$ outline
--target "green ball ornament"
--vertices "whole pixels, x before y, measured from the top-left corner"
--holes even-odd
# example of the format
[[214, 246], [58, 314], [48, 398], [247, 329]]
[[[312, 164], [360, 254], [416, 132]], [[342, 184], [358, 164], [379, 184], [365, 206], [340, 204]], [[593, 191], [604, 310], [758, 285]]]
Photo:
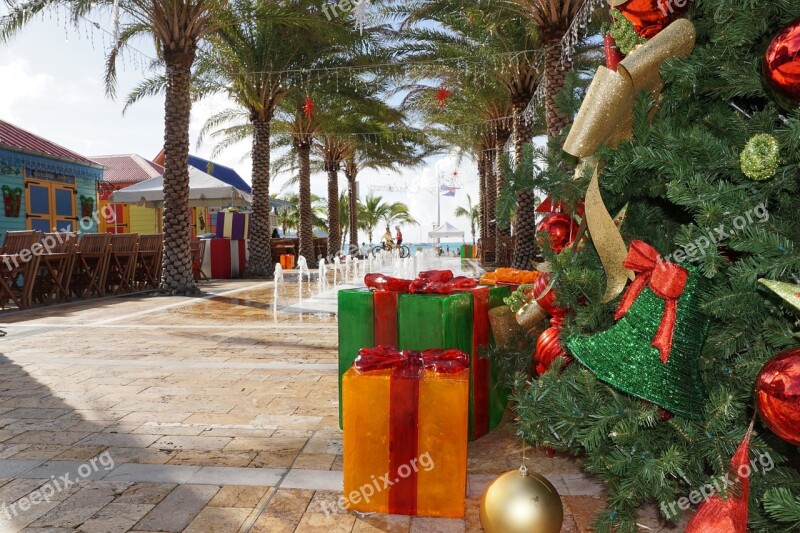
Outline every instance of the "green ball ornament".
[[749, 140], [741, 154], [740, 159], [742, 172], [748, 177], [754, 180], [760, 181], [772, 178], [776, 173], [778, 169], [780, 158], [780, 151], [778, 141], [774, 136], [767, 134], [757, 134]]

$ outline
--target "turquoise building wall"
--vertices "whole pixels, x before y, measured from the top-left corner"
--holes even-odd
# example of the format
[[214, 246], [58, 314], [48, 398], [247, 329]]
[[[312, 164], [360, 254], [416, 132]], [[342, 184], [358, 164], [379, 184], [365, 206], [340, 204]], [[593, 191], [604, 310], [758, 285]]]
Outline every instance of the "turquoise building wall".
[[5, 203], [0, 210], [0, 240], [4, 239], [5, 231], [17, 231], [27, 229], [27, 217], [25, 196], [29, 193], [25, 188], [25, 172], [30, 171], [36, 171], [54, 173], [75, 178], [76, 200], [75, 214], [78, 218], [76, 230], [82, 233], [93, 233], [98, 231], [98, 225], [93, 216], [81, 226], [81, 210], [80, 199], [81, 195], [93, 198], [95, 210], [97, 206], [97, 183], [103, 178], [103, 169], [94, 167], [5, 149], [0, 149], [0, 190], [7, 195], [22, 190], [18, 216], [6, 216]]

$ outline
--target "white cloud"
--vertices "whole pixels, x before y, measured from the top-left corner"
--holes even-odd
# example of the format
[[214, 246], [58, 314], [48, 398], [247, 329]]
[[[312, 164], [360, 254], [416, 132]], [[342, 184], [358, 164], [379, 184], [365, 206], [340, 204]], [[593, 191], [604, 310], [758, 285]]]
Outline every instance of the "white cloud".
[[14, 122], [14, 109], [18, 106], [35, 104], [37, 100], [50, 93], [55, 87], [54, 80], [49, 74], [32, 72], [29, 63], [25, 59], [16, 57], [0, 65], [0, 80], [5, 80], [0, 85], [0, 116], [9, 121]]

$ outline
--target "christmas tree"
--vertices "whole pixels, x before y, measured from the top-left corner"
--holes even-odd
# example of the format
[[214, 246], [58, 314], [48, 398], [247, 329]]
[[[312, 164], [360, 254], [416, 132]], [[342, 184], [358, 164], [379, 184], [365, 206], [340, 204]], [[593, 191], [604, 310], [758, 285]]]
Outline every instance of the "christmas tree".
[[[628, 207], [621, 231], [625, 247], [653, 262], [654, 273], [670, 262], [671, 281], [680, 285], [673, 304], [667, 303], [653, 282], [637, 294], [620, 295], [608, 288], [615, 276], [606, 258], [613, 243], [592, 226], [560, 254], [544, 249], [557, 306], [566, 311], [559, 343], [578, 360], [559, 359], [536, 380], [518, 375], [514, 395], [521, 434], [532, 443], [581, 456], [586, 470], [602, 479], [608, 487], [607, 508], [595, 519], [597, 531], [636, 532], [636, 510], [649, 502], [658, 505], [665, 519], [674, 520], [691, 504], [703, 503], [692, 496], [708, 486], [724, 500], [737, 492], [721, 483], [755, 416], [756, 422], [749, 444], [749, 529], [759, 533], [800, 530], [800, 483], [797, 448], [776, 436], [756, 415], [754, 388], [759, 370], [781, 351], [799, 346], [799, 311], [765, 287], [759, 278], [796, 284], [800, 275], [800, 68], [800, 4], [794, 0], [755, 2], [740, 0], [695, 0], [685, 12], [686, 1], [652, 2], [650, 19], [639, 13], [614, 12], [617, 19], [610, 32], [630, 58], [656, 38], [658, 47], [674, 47], [674, 36], [662, 35], [678, 16], [690, 20], [697, 37], [685, 52], [669, 53], [658, 66], [663, 86], [647, 82], [629, 98], [603, 84], [589, 90], [582, 113], [594, 97], [598, 116], [618, 115], [621, 125], [616, 138], [606, 131], [591, 159], [579, 159], [561, 149], [566, 139], [591, 136], [592, 121], [578, 119], [571, 131], [552, 141], [544, 168], [535, 174], [532, 184], [566, 206], [577, 206], [595, 176], [606, 210], [613, 215]], [[765, 60], [770, 44], [782, 30], [785, 42], [771, 48], [782, 63], [793, 62], [794, 78], [774, 80], [776, 64]], [[532, 353], [531, 346], [495, 351], [492, 356], [530, 366], [520, 352]], [[675, 305], [670, 327], [664, 325], [669, 305]], [[520, 169], [529, 168], [535, 155], [529, 151]], [[566, 106], [572, 95], [562, 95]]]

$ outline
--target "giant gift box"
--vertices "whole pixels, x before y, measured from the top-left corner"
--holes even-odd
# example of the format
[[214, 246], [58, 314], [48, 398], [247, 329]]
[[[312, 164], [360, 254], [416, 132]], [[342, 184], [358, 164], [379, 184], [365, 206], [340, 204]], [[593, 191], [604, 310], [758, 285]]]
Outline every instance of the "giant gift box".
[[361, 348], [382, 345], [396, 346], [403, 350], [424, 350], [432, 348], [455, 348], [470, 355], [470, 393], [469, 438], [474, 440], [486, 434], [500, 423], [507, 405], [508, 391], [497, 385], [496, 368], [488, 359], [478, 356], [479, 349], [489, 345], [491, 338], [488, 309], [503, 305], [503, 299], [511, 294], [507, 287], [479, 287], [447, 295], [431, 294], [400, 294], [392, 292], [357, 289], [342, 290], [338, 294], [340, 423], [343, 400], [342, 377], [351, 367]]
[[235, 240], [245, 240], [249, 238], [249, 213], [245, 213], [233, 211], [223, 211], [217, 212], [216, 225], [216, 234], [218, 238], [225, 238]]
[[205, 275], [210, 279], [232, 279], [242, 277], [244, 273], [248, 254], [246, 241], [216, 238], [204, 239], [206, 244], [201, 267]]
[[344, 414], [344, 503], [350, 510], [396, 514], [463, 518], [466, 486], [468, 407], [469, 384], [468, 356], [454, 350], [431, 350], [424, 352], [400, 352], [379, 347], [372, 350], [372, 362], [358, 368], [358, 364], [345, 373], [343, 383], [345, 393]]

